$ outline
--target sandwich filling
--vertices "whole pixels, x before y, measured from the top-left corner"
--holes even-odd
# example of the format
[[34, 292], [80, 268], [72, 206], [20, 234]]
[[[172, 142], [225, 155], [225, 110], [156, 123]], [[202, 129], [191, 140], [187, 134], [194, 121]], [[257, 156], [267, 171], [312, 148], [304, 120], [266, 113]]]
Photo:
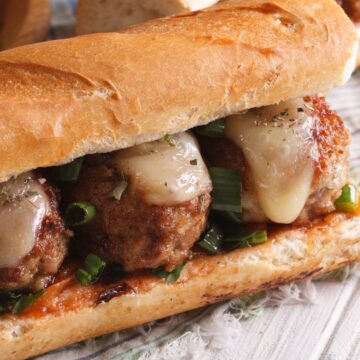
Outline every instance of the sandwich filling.
[[[78, 271], [78, 280], [87, 286], [95, 281], [105, 264], [117, 264], [126, 272], [150, 269], [156, 273], [167, 274], [180, 269], [187, 260], [204, 251], [213, 254], [239, 247], [253, 246], [266, 241], [266, 229], [272, 224], [310, 223], [314, 219], [336, 210], [354, 211], [357, 206], [356, 188], [349, 185], [349, 135], [340, 117], [330, 110], [323, 97], [307, 97], [247, 111], [180, 134], [168, 135], [160, 140], [107, 154], [90, 155], [65, 166], [24, 174], [1, 185], [0, 225], [3, 230], [0, 239], [0, 290], [33, 290], [45, 287], [53, 281], [67, 253], [68, 241], [72, 234], [65, 226], [74, 230], [71, 255], [83, 257], [92, 254], [85, 268]], [[63, 200], [58, 204], [60, 192]]]
[[314, 119], [306, 108], [306, 103], [301, 100], [294, 100], [261, 109], [252, 110], [242, 115], [235, 115], [226, 120], [225, 136], [236, 145], [243, 154], [251, 174], [259, 205], [264, 214], [270, 221], [287, 224], [294, 222], [299, 216], [305, 204], [310, 193], [314, 172], [314, 163], [318, 158], [316, 142], [313, 136]]

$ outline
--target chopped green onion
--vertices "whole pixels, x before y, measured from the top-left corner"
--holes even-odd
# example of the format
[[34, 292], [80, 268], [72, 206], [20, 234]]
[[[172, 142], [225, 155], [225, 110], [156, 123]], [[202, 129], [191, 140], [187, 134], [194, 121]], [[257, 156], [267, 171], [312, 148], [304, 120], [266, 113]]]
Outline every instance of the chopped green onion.
[[177, 266], [173, 271], [169, 272], [165, 271], [163, 267], [151, 270], [152, 274], [159, 277], [163, 279], [165, 279], [166, 284], [170, 284], [177, 281], [179, 279], [181, 272], [185, 266], [186, 265], [184, 262], [184, 264]]
[[128, 185], [128, 182], [124, 181], [121, 181], [112, 191], [110, 194], [111, 198], [112, 198], [119, 201], [121, 200], [122, 195], [126, 189]]
[[0, 304], [0, 314], [1, 314], [8, 311], [8, 306], [4, 304]]
[[28, 306], [45, 293], [45, 290], [40, 290], [39, 292], [32, 294], [25, 294], [15, 293], [8, 291], [0, 291], [0, 314], [11, 310], [14, 315], [18, 314], [25, 310]]
[[106, 264], [101, 258], [94, 254], [90, 254], [86, 257], [83, 268], [78, 269], [76, 272], [76, 277], [77, 279], [82, 285], [87, 286], [94, 283], [98, 280], [106, 265]]
[[45, 290], [41, 290], [33, 294], [24, 295], [20, 297], [20, 298], [15, 304], [12, 311], [13, 314], [16, 315], [22, 312], [29, 306], [37, 299], [45, 294]]
[[216, 213], [219, 216], [224, 220], [228, 222], [240, 224], [244, 223], [243, 222], [241, 216], [241, 214], [235, 212], [229, 211], [220, 211]]
[[8, 291], [0, 291], [0, 313], [3, 313], [9, 311], [12, 306], [20, 299], [22, 295], [17, 293], [15, 293]]
[[210, 167], [209, 172], [212, 180], [213, 190], [212, 194], [213, 198], [212, 208], [215, 210], [235, 212], [236, 213], [241, 213], [242, 209], [242, 205], [241, 196], [242, 189], [240, 173], [238, 170], [225, 168], [215, 167]]
[[76, 202], [70, 204], [67, 208], [65, 212], [65, 220], [66, 224], [70, 227], [75, 227], [83, 225], [88, 223], [94, 218], [96, 214], [96, 210], [95, 206], [90, 203], [86, 202]]
[[165, 136], [164, 134], [163, 141], [163, 142], [171, 146], [175, 146], [176, 144], [174, 139], [171, 135], [167, 134]]
[[200, 246], [209, 253], [214, 255], [218, 253], [220, 250], [222, 243], [223, 237], [224, 237], [223, 233], [219, 227], [215, 224], [210, 224], [210, 226], [208, 230], [204, 236], [197, 244]]
[[195, 130], [197, 134], [208, 137], [215, 138], [220, 138], [224, 137], [225, 129], [225, 119], [221, 119], [214, 121], [204, 126], [197, 127]]
[[75, 182], [78, 180], [81, 170], [83, 162], [83, 158], [78, 158], [70, 163], [62, 166], [52, 168], [52, 176], [55, 180], [65, 182]]
[[268, 240], [267, 235], [267, 231], [265, 230], [259, 230], [261, 231], [256, 231], [252, 232], [244, 233], [226, 238], [223, 241], [225, 246], [227, 250], [232, 250], [238, 248], [243, 248], [250, 247], [265, 243]]
[[356, 186], [351, 184], [346, 184], [342, 189], [342, 193], [340, 197], [335, 201], [335, 206], [338, 211], [349, 212], [354, 212], [358, 207], [358, 201], [359, 199], [358, 190]]
[[92, 278], [91, 274], [86, 271], [85, 270], [80, 268], [76, 272], [76, 277], [79, 282], [83, 285], [86, 286], [91, 284], [92, 282]]

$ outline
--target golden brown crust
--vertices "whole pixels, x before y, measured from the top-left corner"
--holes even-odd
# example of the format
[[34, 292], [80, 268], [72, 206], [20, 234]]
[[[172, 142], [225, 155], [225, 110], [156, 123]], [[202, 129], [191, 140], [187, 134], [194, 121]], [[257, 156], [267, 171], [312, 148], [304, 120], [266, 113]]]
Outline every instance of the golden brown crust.
[[[237, 296], [270, 289], [286, 282], [324, 273], [360, 259], [360, 215], [333, 214], [316, 221], [308, 227], [281, 227], [272, 234], [268, 243], [254, 248], [236, 250], [230, 253], [214, 256], [204, 256], [191, 261], [186, 265], [178, 282], [167, 285], [150, 275], [141, 278], [141, 285], [134, 291], [124, 291], [123, 295], [96, 306], [86, 306], [75, 311], [70, 311], [57, 315], [45, 315], [39, 319], [24, 316], [16, 318], [10, 316], [2, 318], [0, 324], [0, 346], [5, 359], [17, 359], [32, 356], [75, 342], [171, 315]], [[130, 279], [126, 286], [135, 288], [136, 279]]]
[[11, 48], [44, 40], [47, 38], [50, 21], [50, 4], [49, 0], [0, 0], [0, 18], [1, 22], [0, 37], [0, 49], [2, 50]]
[[260, 0], [233, 0], [203, 11], [157, 20], [130, 28], [127, 32], [91, 35], [33, 45], [6, 51], [0, 54], [0, 115], [1, 119], [0, 136], [2, 143], [0, 150], [0, 181], [29, 169], [64, 163], [87, 153], [106, 152], [162, 137], [166, 133], [175, 133], [244, 109], [276, 103], [284, 99], [325, 91], [346, 81], [352, 71], [357, 44], [355, 32], [351, 23], [339, 6], [331, 0], [311, 1], [274, 0], [265, 4]]

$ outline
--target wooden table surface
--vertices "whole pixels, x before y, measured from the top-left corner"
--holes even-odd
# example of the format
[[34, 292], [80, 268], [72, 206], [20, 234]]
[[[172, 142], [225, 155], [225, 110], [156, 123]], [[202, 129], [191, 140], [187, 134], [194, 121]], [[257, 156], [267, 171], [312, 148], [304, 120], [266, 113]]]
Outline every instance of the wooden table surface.
[[327, 360], [350, 359], [360, 359], [360, 278], [355, 276], [343, 283], [333, 282], [317, 282], [317, 289], [318, 293], [317, 304], [312, 305], [306, 304], [291, 305], [266, 309], [263, 315], [243, 321], [243, 340], [236, 352], [236, 359], [277, 360], [303, 360], [322, 359]]

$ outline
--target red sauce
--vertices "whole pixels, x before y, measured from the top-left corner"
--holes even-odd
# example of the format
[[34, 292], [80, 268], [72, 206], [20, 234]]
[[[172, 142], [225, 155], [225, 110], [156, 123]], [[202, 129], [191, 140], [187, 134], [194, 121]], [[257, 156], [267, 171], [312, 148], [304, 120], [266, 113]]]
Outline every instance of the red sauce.
[[116, 297], [149, 291], [156, 285], [164, 281], [157, 277], [146, 272], [139, 272], [127, 275], [126, 279], [113, 282], [109, 282], [106, 272], [96, 284], [85, 286], [81, 285], [76, 279], [75, 274], [76, 270], [82, 265], [78, 260], [68, 260], [57, 276], [55, 282], [47, 288], [44, 295], [32, 303], [24, 312], [16, 316], [26, 317], [39, 318], [45, 315], [58, 315], [66, 312], [80, 309], [86, 307], [94, 307], [104, 302], [107, 302]]

